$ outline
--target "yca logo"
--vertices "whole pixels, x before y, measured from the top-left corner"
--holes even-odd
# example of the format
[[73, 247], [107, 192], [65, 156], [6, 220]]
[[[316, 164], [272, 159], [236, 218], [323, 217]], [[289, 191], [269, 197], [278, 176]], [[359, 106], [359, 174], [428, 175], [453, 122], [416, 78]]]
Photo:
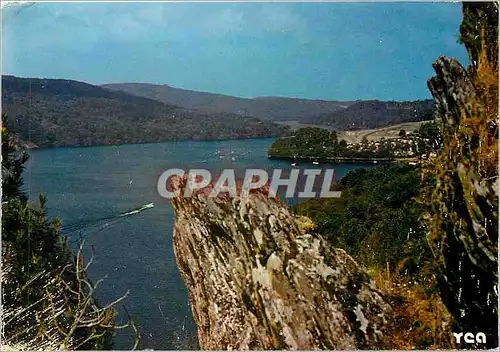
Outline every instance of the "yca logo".
[[460, 344], [462, 336], [464, 337], [464, 342], [470, 344], [476, 343], [481, 344], [485, 344], [486, 342], [486, 336], [484, 333], [480, 332], [475, 335], [474, 334], [469, 332], [465, 333], [465, 335], [462, 331], [461, 333], [453, 333], [454, 336], [457, 344]]

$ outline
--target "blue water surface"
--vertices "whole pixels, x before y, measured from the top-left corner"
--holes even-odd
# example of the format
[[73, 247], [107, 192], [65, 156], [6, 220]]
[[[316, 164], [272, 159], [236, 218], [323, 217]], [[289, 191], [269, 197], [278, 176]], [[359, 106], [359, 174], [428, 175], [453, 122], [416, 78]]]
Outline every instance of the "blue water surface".
[[[62, 220], [63, 233], [67, 235], [75, 249], [81, 239], [85, 238], [85, 255], [88, 260], [93, 247], [94, 260], [88, 271], [91, 280], [105, 279], [96, 293], [100, 304], [108, 303], [131, 291], [123, 303], [136, 322], [141, 334], [140, 348], [168, 350], [177, 349], [197, 349], [196, 327], [189, 308], [187, 292], [176, 266], [172, 245], [173, 211], [168, 201], [157, 194], [157, 179], [162, 172], [170, 168], [206, 168], [216, 173], [226, 168], [234, 168], [241, 171], [247, 168], [276, 168], [291, 169], [290, 162], [267, 159], [267, 150], [274, 139], [249, 139], [243, 140], [209, 141], [189, 141], [111, 146], [40, 149], [32, 149], [24, 176], [24, 188], [30, 199], [35, 201], [41, 192], [48, 197], [47, 209], [48, 215]], [[114, 349], [130, 349], [133, 344], [133, 331], [124, 329], [114, 337]], [[132, 216], [116, 219], [117, 215], [150, 202], [154, 203], [154, 207]], [[330, 165], [338, 178], [360, 165]], [[328, 167], [323, 165], [300, 164], [296, 167]], [[125, 312], [120, 308], [120, 318], [125, 318]]]

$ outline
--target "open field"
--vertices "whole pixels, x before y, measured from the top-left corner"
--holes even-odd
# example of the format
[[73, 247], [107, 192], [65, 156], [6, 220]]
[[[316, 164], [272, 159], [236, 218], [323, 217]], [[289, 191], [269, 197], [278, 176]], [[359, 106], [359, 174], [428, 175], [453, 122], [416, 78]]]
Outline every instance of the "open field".
[[[429, 121], [422, 121], [420, 122], [408, 122], [376, 129], [350, 131], [339, 131], [339, 140], [344, 139], [348, 143], [360, 143], [365, 136], [369, 141], [374, 140], [379, 140], [383, 137], [386, 139], [397, 138], [401, 128], [407, 132], [412, 132], [418, 129], [420, 125]], [[284, 121], [279, 123], [289, 126], [293, 129], [308, 127], [313, 127], [324, 128], [330, 130], [333, 128], [324, 125], [306, 124], [302, 124], [296, 121]]]
[[365, 136], [369, 141], [374, 140], [379, 140], [383, 137], [386, 139], [397, 138], [399, 133], [402, 129], [408, 132], [412, 132], [416, 130], [424, 123], [429, 121], [422, 121], [420, 122], [411, 122], [398, 124], [377, 129], [362, 130], [356, 131], [345, 131], [339, 132], [339, 139], [343, 139], [350, 143], [360, 143]]

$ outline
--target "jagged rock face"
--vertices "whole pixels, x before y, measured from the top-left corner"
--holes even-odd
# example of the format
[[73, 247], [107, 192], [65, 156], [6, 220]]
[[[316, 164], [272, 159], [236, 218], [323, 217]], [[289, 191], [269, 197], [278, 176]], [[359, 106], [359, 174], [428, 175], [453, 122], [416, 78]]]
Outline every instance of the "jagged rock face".
[[431, 211], [429, 242], [441, 271], [440, 283], [443, 300], [458, 325], [455, 332], [486, 333], [488, 344], [464, 345], [460, 347], [498, 347], [498, 248], [498, 78], [497, 45], [498, 33], [498, 5], [493, 3], [464, 4], [464, 20], [461, 27], [462, 37], [471, 58], [471, 64], [467, 71], [454, 59], [441, 57], [433, 64], [437, 75], [429, 80], [428, 85], [435, 99], [437, 108], [436, 118], [442, 132], [444, 144], [431, 173], [437, 182], [434, 192], [430, 197]]
[[[174, 248], [177, 262], [182, 276], [188, 289], [191, 308], [197, 325], [200, 348], [206, 349], [353, 349], [382, 347], [383, 336], [390, 309], [367, 275], [345, 251], [331, 248], [320, 236], [299, 231], [294, 218], [287, 207], [277, 200], [268, 198], [264, 193], [256, 192], [245, 198], [209, 198], [200, 193], [190, 198], [175, 197], [172, 202], [176, 215], [174, 230]], [[182, 191], [182, 180], [175, 186], [178, 191]]]
[[477, 70], [479, 55], [483, 42], [488, 44], [486, 51], [488, 60], [496, 65], [498, 60], [498, 23], [499, 19], [498, 14], [498, 2], [467, 2], [463, 4], [463, 19], [460, 28], [460, 38], [467, 50], [471, 61], [471, 66]]
[[[437, 162], [441, 165], [436, 174], [438, 183], [432, 205], [434, 209], [432, 231], [429, 237], [431, 247], [441, 268], [441, 288], [443, 300], [459, 326], [457, 330], [473, 332], [482, 332], [488, 335], [487, 341], [494, 347], [498, 345], [497, 309], [498, 295], [495, 289], [498, 284], [498, 256], [497, 252], [498, 228], [498, 201], [496, 177], [485, 179], [479, 175], [474, 165], [477, 161], [471, 160], [466, 138], [458, 132], [463, 123], [460, 118], [474, 93], [474, 88], [464, 69], [453, 59], [441, 58], [433, 64], [438, 75], [429, 82], [431, 90], [443, 112], [441, 116], [442, 128], [449, 136], [445, 143], [444, 149]], [[452, 138], [462, 142], [455, 143]]]

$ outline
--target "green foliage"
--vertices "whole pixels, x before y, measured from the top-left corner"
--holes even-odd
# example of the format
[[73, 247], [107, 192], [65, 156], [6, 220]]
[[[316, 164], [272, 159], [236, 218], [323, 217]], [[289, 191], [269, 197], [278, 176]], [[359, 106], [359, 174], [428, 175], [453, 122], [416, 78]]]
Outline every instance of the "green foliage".
[[275, 141], [270, 148], [269, 154], [275, 156], [319, 157], [334, 156], [339, 154], [345, 144], [338, 142], [336, 132], [329, 132], [328, 130], [321, 128], [308, 127], [299, 129], [290, 136], [281, 138]]
[[467, 49], [471, 62], [466, 70], [456, 60], [441, 57], [433, 64], [436, 74], [427, 83], [437, 103], [436, 121], [443, 136], [443, 147], [423, 177], [423, 183], [432, 180], [437, 185], [433, 188], [422, 187], [422, 198], [428, 207], [428, 239], [438, 268], [441, 273], [439, 283], [443, 300], [461, 331], [480, 331], [486, 334], [486, 344], [463, 345], [458, 347], [477, 348], [498, 348], [498, 144], [498, 2], [485, 3], [463, 3], [463, 21], [461, 27], [461, 38]]
[[184, 109], [154, 100], [135, 96], [122, 92], [117, 92], [80, 82], [65, 80], [20, 78], [9, 76], [2, 76], [2, 108], [11, 118], [9, 129], [18, 134], [21, 140], [41, 147], [64, 146], [83, 146], [128, 143], [157, 142], [175, 140], [209, 140], [280, 136], [288, 129], [284, 126], [268, 121], [226, 113], [203, 113]]
[[[2, 307], [5, 313], [3, 336], [4, 343], [31, 349], [76, 349], [91, 349], [109, 346], [112, 330], [112, 319], [107, 319], [108, 328], [101, 325], [84, 327], [82, 322], [93, 318], [93, 314], [99, 311], [88, 287], [82, 284], [86, 280], [82, 264], [78, 270], [78, 276], [74, 269], [77, 268], [72, 251], [68, 249], [66, 239], [60, 235], [58, 220], [48, 221], [45, 216], [44, 207], [45, 200], [41, 197], [39, 207], [28, 206], [26, 202], [13, 198], [2, 205], [2, 268]], [[106, 314], [113, 319], [113, 309], [106, 309]], [[84, 298], [89, 301], [86, 305], [82, 305]]]
[[484, 42], [488, 43], [487, 56], [491, 62], [497, 61], [498, 53], [497, 49], [498, 35], [498, 2], [487, 2], [479, 3], [470, 3], [464, 4], [463, 9], [464, 16], [460, 26], [460, 34], [459, 41], [465, 45], [470, 57], [472, 67], [477, 68], [479, 60], [479, 56]]
[[2, 201], [13, 198], [19, 198], [26, 200], [25, 195], [21, 192], [22, 182], [21, 176], [23, 169], [23, 165], [28, 160], [28, 156], [25, 150], [19, 146], [19, 143], [14, 136], [10, 134], [6, 128], [6, 114], [2, 113]]
[[331, 112], [319, 114], [314, 116], [305, 116], [299, 120], [302, 123], [328, 125], [338, 130], [357, 130], [377, 128], [405, 122], [420, 121], [426, 121], [431, 119], [435, 108], [434, 102], [430, 100], [402, 101], [398, 102], [394, 101], [385, 101], [371, 100], [369, 101], [357, 101], [345, 108], [339, 109]]
[[271, 146], [268, 151], [269, 156], [280, 158], [315, 159], [336, 158], [358, 158], [362, 159], [377, 158], [391, 158], [396, 150], [407, 148], [408, 147], [397, 142], [395, 147], [388, 147], [390, 142], [382, 143], [377, 147], [370, 145], [368, 139], [364, 136], [361, 144], [356, 144], [350, 145], [344, 140], [339, 141], [336, 131], [330, 132], [323, 128], [309, 127], [299, 129], [292, 134], [285, 137], [278, 138]]
[[405, 274], [420, 274], [424, 264], [429, 260], [430, 254], [426, 242], [425, 231], [419, 221], [424, 209], [414, 198], [419, 194], [420, 182], [419, 169], [405, 165], [395, 164], [372, 169], [357, 169], [348, 173], [336, 187], [343, 192], [340, 199], [312, 199], [299, 203], [294, 210], [299, 214], [307, 216], [315, 222], [319, 232], [331, 241], [332, 245], [343, 248], [366, 267], [384, 268], [388, 264], [392, 270], [398, 269]]
[[89, 264], [84, 264], [80, 249], [76, 257], [68, 247], [66, 238], [60, 234], [60, 223], [57, 219], [48, 220], [45, 213], [46, 197], [40, 196], [38, 205], [29, 205], [21, 189], [21, 174], [27, 155], [14, 136], [5, 128], [6, 116], [2, 116], [2, 177], [2, 274], [1, 278], [3, 319], [2, 343], [16, 349], [36, 349], [40, 350], [69, 349], [94, 349], [109, 348], [113, 331], [118, 327], [114, 325], [115, 312], [114, 307], [121, 299], [103, 308], [99, 307], [94, 298], [94, 292], [98, 284], [94, 285], [86, 278], [86, 270]]
[[417, 145], [419, 153], [424, 153], [437, 152], [442, 148], [443, 144], [443, 138], [438, 126], [438, 125], [435, 121], [431, 121], [421, 125], [418, 130]]

